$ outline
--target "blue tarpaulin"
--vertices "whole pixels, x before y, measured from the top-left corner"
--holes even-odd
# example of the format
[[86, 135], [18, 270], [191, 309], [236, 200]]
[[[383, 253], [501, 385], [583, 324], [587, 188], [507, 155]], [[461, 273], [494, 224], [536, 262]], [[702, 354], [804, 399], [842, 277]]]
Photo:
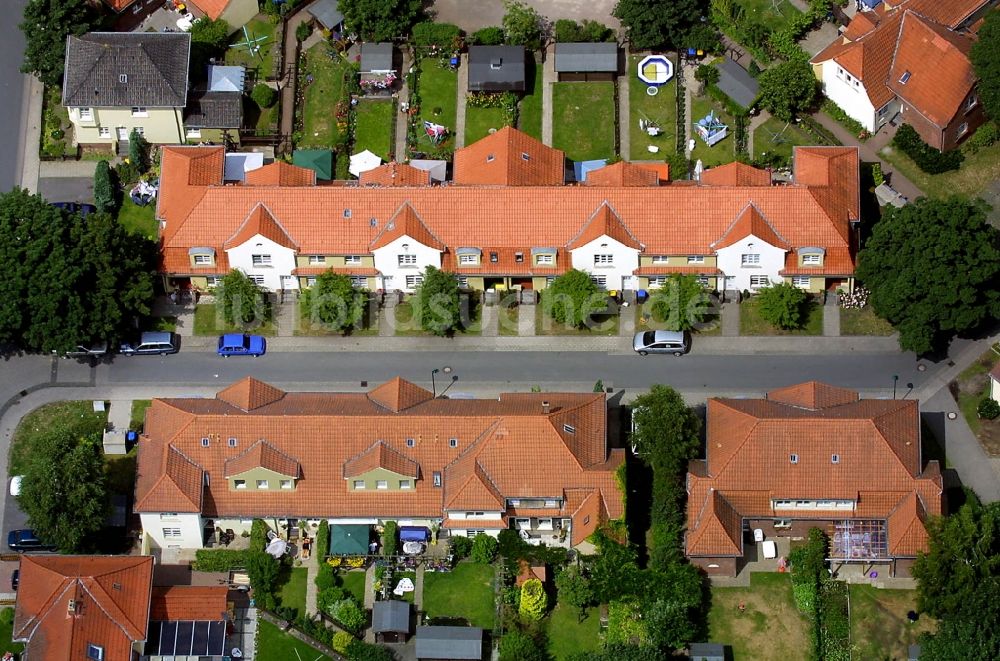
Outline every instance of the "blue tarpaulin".
[[413, 541], [420, 542], [425, 542], [429, 541], [430, 535], [429, 531], [426, 527], [414, 526], [401, 526], [399, 530], [400, 538], [401, 542]]
[[607, 159], [598, 159], [600, 160], [578, 161], [573, 163], [575, 179], [579, 182], [584, 182], [588, 172], [604, 167], [607, 163]]

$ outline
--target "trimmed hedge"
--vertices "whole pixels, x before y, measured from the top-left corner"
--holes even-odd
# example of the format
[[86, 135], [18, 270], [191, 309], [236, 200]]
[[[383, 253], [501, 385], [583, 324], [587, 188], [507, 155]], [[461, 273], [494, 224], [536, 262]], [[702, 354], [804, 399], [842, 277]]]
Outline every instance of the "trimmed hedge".
[[196, 554], [196, 559], [192, 566], [192, 570], [207, 572], [222, 572], [246, 568], [249, 550], [213, 549], [197, 549]]
[[330, 539], [329, 522], [326, 520], [322, 520], [319, 525], [316, 535], [316, 553], [319, 561], [324, 561], [329, 554], [329, 543]]
[[942, 152], [925, 143], [920, 137], [916, 130], [907, 124], [903, 124], [898, 130], [892, 141], [892, 145], [913, 159], [919, 168], [929, 174], [938, 174], [959, 168], [964, 159], [962, 152], [958, 150]]
[[851, 661], [850, 626], [848, 607], [848, 587], [846, 583], [841, 581], [824, 580], [819, 593], [820, 601], [820, 619], [819, 638], [821, 642], [822, 658], [826, 661]]

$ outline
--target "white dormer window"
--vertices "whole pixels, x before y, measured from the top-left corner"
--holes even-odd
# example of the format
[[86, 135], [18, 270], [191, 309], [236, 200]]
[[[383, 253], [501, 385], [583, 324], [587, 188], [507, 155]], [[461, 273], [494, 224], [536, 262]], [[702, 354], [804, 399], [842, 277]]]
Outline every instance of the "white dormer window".
[[203, 437], [201, 440], [201, 446], [204, 447], [209, 447], [210, 445], [210, 439], [207, 437]]
[[310, 255], [308, 258], [309, 265], [325, 265], [326, 259], [324, 255]]
[[798, 462], [798, 455], [793, 453], [789, 455], [790, 463], [793, 464], [797, 464]]
[[966, 109], [969, 110], [973, 109], [978, 103], [978, 97], [974, 94], [967, 99]]
[[411, 438], [407, 438], [409, 439], [406, 439], [406, 446], [411, 448], [415, 446], [415, 439]]
[[832, 454], [831, 457], [831, 463], [835, 464], [839, 464], [840, 462], [840, 455], [838, 454]]
[[362, 257], [359, 255], [348, 255], [344, 257], [345, 264], [350, 265], [360, 265], [362, 262]]
[[94, 661], [104, 661], [104, 649], [102, 646], [94, 644], [88, 644], [87, 649], [87, 659]]
[[521, 156], [524, 161], [529, 161], [531, 157], [529, 156], [531, 155], [526, 152], [522, 152]]
[[478, 263], [478, 255], [472, 254], [460, 254], [459, 257], [459, 263], [463, 265], [474, 265]]
[[563, 427], [565, 433], [571, 434], [575, 434], [577, 429], [573, 426], [568, 424], [564, 424]]
[[128, 80], [127, 74], [123, 74], [125, 73], [119, 75], [119, 82], [123, 84], [127, 84]]
[[256, 480], [256, 488], [259, 489], [264, 490], [269, 489], [269, 484], [268, 480]]
[[802, 263], [805, 265], [817, 265], [821, 263], [821, 255], [817, 253], [806, 253], [802, 255]]
[[193, 257], [193, 262], [195, 266], [207, 266], [213, 264], [213, 259], [212, 255], [206, 254], [195, 254]]
[[79, 115], [81, 121], [93, 121], [93, 109], [88, 107], [89, 108], [79, 108]]
[[554, 255], [550, 254], [537, 254], [536, 257], [536, 264], [543, 265], [552, 265], [554, 262]]
[[442, 487], [442, 473], [435, 471], [432, 475], [432, 482], [434, 487]]
[[694, 255], [686, 257], [688, 264], [704, 264], [705, 260], [704, 256], [700, 255]]
[[236, 437], [232, 437], [228, 438], [228, 445], [230, 448], [234, 448], [238, 446], [238, 441]]
[[453, 448], [457, 448], [458, 446], [458, 439], [456, 438], [451, 438], [449, 441], [449, 447]]
[[495, 155], [493, 154], [488, 154], [486, 158], [487, 163], [491, 162], [495, 160]]

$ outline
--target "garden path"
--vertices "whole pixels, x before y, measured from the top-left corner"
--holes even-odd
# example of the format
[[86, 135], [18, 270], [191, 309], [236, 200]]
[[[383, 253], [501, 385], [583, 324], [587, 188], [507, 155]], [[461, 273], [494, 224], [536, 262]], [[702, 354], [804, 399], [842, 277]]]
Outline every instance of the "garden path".
[[839, 337], [841, 333], [839, 297], [836, 293], [827, 292], [823, 313], [823, 323], [822, 334], [826, 337]]
[[462, 53], [460, 57], [460, 65], [457, 74], [458, 78], [457, 82], [456, 107], [456, 123], [454, 131], [456, 150], [465, 146], [466, 102], [468, 91], [468, 53]]
[[542, 142], [546, 145], [552, 146], [553, 102], [553, 84], [558, 80], [554, 67], [554, 44], [550, 44], [546, 49], [543, 60], [542, 113]]
[[481, 335], [487, 337], [495, 337], [499, 335], [499, 320], [501, 307], [498, 305], [484, 305], [481, 309], [481, 317], [480, 321], [481, 327]]
[[520, 304], [518, 312], [518, 322], [517, 326], [518, 336], [523, 337], [536, 335], [535, 316], [535, 306], [532, 304]]
[[423, 562], [421, 562], [416, 569], [416, 576], [414, 584], [414, 607], [418, 612], [423, 611], [423, 599], [424, 581], [425, 567]]
[[[619, 146], [619, 155], [627, 159], [631, 153], [631, 132], [630, 97], [629, 76], [630, 72], [626, 66], [625, 74], [618, 77], [617, 83], [619, 130], [618, 140]], [[625, 48], [625, 62], [628, 63], [630, 54], [627, 44]]]
[[754, 136], [756, 129], [765, 123], [771, 116], [766, 110], [757, 110], [751, 117], [747, 129], [748, 133], [747, 138], [747, 151], [751, 159], [755, 157], [754, 144]]
[[691, 153], [688, 147], [692, 138], [692, 98], [696, 93], [698, 84], [694, 77], [695, 64], [687, 64], [678, 68], [677, 75], [681, 76], [682, 80], [678, 81], [678, 84], [683, 83], [683, 87], [685, 96], [685, 111], [684, 115], [685, 125], [685, 136], [684, 153], [690, 158]]
[[[299, 24], [311, 20], [311, 15], [305, 11], [299, 11], [289, 18], [285, 27], [284, 53], [285, 73], [280, 84], [281, 97], [280, 114], [280, 131], [282, 136], [289, 140], [294, 128], [296, 82], [298, 66], [298, 42], [294, 35]], [[286, 144], [286, 151], [290, 152], [292, 145]]]
[[311, 615], [317, 612], [317, 594], [318, 590], [316, 585], [315, 580], [319, 572], [319, 559], [318, 554], [314, 551], [310, 553], [310, 557], [302, 562], [307, 570], [306, 599], [305, 610], [306, 608], [306, 614]]
[[[395, 118], [395, 147], [394, 152], [396, 162], [402, 162], [407, 160], [407, 134], [409, 113], [398, 111]], [[413, 64], [409, 48], [402, 48], [402, 63], [400, 74], [401, 85], [397, 95], [397, 108], [403, 108], [405, 103], [408, 107], [409, 100], [408, 73]]]
[[736, 337], [740, 335], [740, 306], [738, 302], [734, 300], [727, 300], [722, 306], [722, 310], [721, 314], [722, 322], [721, 334], [725, 337]]
[[365, 579], [364, 602], [364, 608], [368, 610], [372, 609], [375, 601], [374, 580], [374, 574], [376, 563], [372, 562], [366, 570]]

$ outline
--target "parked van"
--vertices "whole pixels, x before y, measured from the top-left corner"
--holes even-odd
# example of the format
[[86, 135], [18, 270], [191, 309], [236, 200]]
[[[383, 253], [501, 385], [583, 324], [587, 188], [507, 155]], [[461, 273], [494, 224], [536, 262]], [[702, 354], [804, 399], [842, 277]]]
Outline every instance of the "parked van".
[[652, 330], [637, 333], [634, 337], [633, 348], [639, 355], [645, 356], [650, 353], [672, 354], [676, 356], [682, 356], [690, 350], [691, 342], [690, 334], [686, 332], [657, 330]]

